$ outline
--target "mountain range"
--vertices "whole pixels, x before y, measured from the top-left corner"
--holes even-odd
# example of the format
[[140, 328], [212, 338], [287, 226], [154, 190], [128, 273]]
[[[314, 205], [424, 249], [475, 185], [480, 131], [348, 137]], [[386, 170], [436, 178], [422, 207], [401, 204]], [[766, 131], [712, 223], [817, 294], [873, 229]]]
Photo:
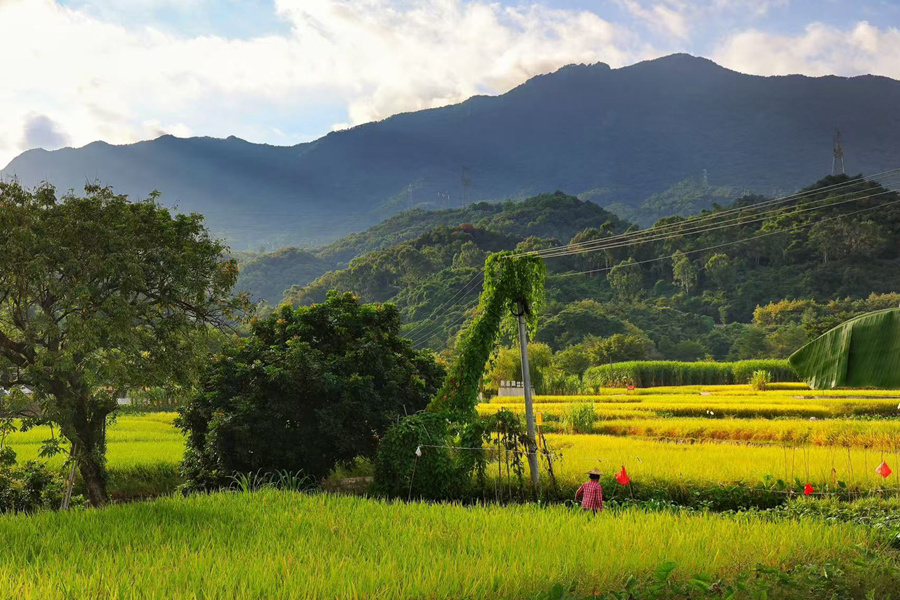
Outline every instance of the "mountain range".
[[790, 191], [831, 171], [833, 128], [843, 130], [848, 171], [872, 174], [895, 167], [900, 148], [900, 82], [882, 77], [761, 77], [736, 73], [700, 57], [674, 55], [617, 69], [602, 64], [574, 65], [535, 78], [498, 97], [477, 96], [453, 106], [404, 114], [330, 134], [312, 142], [284, 148], [234, 139], [168, 137], [118, 147], [99, 141], [78, 149], [30, 150], [17, 157], [0, 172], [32, 186], [46, 180], [62, 189], [78, 189], [93, 179], [137, 198], [159, 189], [163, 203], [206, 215], [210, 227], [237, 248], [321, 245], [411, 208], [454, 208], [474, 202], [519, 199], [558, 189], [614, 210], [641, 225], [682, 210], [669, 191], [692, 181], [690, 212], [707, 207], [726, 191], [774, 194]]

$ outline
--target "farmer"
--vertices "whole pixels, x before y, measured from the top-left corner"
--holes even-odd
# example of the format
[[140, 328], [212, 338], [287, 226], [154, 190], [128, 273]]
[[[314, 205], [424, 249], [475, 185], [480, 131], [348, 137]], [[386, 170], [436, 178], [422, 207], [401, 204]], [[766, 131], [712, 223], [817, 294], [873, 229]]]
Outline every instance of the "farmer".
[[594, 469], [587, 473], [589, 476], [589, 481], [585, 482], [577, 491], [575, 495], [575, 502], [581, 500], [581, 505], [584, 510], [590, 510], [594, 513], [603, 510], [603, 494], [602, 487], [599, 481], [601, 474], [598, 470]]

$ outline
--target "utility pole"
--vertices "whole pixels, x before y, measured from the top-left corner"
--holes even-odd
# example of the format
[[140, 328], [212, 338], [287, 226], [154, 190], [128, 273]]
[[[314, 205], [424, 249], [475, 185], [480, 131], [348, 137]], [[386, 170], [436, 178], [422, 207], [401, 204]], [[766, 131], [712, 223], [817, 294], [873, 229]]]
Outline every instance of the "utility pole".
[[[844, 155], [841, 142], [842, 140], [841, 132], [838, 128], [834, 128], [833, 139], [833, 156], [832, 175], [845, 174]], [[838, 162], [840, 167], [840, 173], [837, 172], [838, 166]]]
[[532, 484], [536, 495], [539, 490], [539, 467], [537, 453], [535, 421], [531, 388], [530, 370], [527, 347], [527, 331], [525, 321], [525, 316], [529, 310], [526, 303], [520, 300], [517, 304], [518, 312], [514, 313], [518, 320], [518, 327], [524, 388], [525, 408], [527, 428], [527, 456]]

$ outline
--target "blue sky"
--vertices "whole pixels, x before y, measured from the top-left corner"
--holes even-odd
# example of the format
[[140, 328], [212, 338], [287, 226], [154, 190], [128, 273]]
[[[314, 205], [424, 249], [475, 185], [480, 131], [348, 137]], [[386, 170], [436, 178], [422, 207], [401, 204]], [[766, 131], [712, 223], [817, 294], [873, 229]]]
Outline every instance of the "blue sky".
[[5, 67], [5, 85], [0, 91], [0, 168], [17, 153], [33, 147], [79, 146], [101, 138], [112, 143], [128, 143], [168, 133], [179, 135], [237, 136], [254, 141], [286, 145], [310, 140], [334, 130], [407, 111], [459, 102], [476, 93], [500, 94], [534, 76], [573, 62], [606, 62], [615, 68], [678, 51], [705, 56], [736, 70], [764, 75], [793, 73], [853, 75], [873, 73], [900, 78], [900, 1], [870, 0], [548, 0], [539, 3], [475, 0], [0, 0], [0, 55], [17, 57]]

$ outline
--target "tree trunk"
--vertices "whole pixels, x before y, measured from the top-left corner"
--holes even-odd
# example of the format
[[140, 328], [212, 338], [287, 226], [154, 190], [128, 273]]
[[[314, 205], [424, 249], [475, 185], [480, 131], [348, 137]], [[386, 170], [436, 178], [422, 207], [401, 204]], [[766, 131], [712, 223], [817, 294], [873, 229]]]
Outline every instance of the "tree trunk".
[[[82, 477], [90, 504], [95, 507], [104, 505], [109, 501], [106, 486], [106, 448], [105, 429], [107, 413], [102, 411], [93, 412], [88, 416], [84, 410], [77, 410], [73, 424], [75, 439], [70, 439], [75, 449], [75, 456], [79, 471]], [[86, 407], [87, 403], [79, 403], [79, 407]]]
[[106, 486], [106, 473], [105, 468], [101, 461], [98, 461], [94, 453], [88, 452], [80, 452], [77, 457], [77, 464], [84, 483], [88, 499], [91, 505], [96, 507], [105, 505], [108, 501], [108, 496]]

